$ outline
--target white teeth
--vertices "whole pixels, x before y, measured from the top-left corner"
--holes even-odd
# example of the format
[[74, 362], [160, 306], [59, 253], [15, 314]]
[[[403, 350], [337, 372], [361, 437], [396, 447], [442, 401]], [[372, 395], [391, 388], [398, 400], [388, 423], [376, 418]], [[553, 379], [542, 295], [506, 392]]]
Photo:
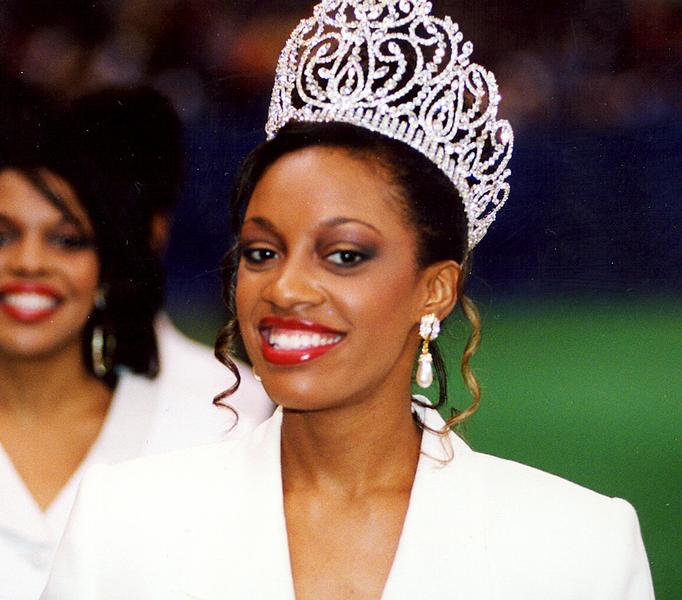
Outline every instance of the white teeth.
[[35, 293], [13, 293], [11, 294], [6, 294], [3, 299], [3, 302], [21, 310], [30, 311], [48, 310], [56, 306], [59, 301], [53, 297]]
[[334, 344], [341, 340], [343, 336], [337, 335], [328, 335], [317, 333], [294, 331], [289, 330], [288, 332], [272, 329], [269, 333], [268, 343], [277, 349], [286, 350], [298, 350]]

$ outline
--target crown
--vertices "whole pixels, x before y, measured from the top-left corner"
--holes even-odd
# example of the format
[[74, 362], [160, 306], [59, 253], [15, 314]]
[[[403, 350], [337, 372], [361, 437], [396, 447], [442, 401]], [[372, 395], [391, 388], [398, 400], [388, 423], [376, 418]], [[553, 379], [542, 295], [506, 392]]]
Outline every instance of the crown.
[[482, 238], [509, 195], [509, 163], [513, 146], [513, 132], [509, 122], [496, 119], [500, 97], [494, 74], [469, 60], [473, 47], [471, 42], [464, 42], [458, 25], [447, 16], [441, 19], [431, 15], [431, 2], [423, 0], [323, 0], [314, 7], [313, 16], [300, 22], [286, 43], [279, 58], [266, 129], [269, 140], [289, 121], [349, 123], [406, 143], [436, 164], [455, 185], [463, 201], [468, 223], [468, 245], [471, 250]]

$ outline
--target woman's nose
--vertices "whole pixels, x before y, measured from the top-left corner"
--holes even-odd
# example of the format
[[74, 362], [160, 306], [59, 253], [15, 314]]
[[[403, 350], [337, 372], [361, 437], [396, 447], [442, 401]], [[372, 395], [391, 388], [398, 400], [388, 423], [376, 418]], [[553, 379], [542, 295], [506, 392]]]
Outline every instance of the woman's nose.
[[47, 262], [49, 259], [49, 255], [43, 241], [39, 236], [29, 235], [25, 235], [12, 244], [9, 249], [8, 264], [11, 271], [18, 275], [28, 275], [33, 276], [43, 274], [47, 269]]
[[273, 272], [273, 277], [263, 291], [264, 299], [280, 309], [289, 310], [295, 307], [308, 305], [313, 306], [323, 301], [323, 294], [314, 275], [314, 270], [307, 265], [305, 261], [285, 260], [280, 267]]

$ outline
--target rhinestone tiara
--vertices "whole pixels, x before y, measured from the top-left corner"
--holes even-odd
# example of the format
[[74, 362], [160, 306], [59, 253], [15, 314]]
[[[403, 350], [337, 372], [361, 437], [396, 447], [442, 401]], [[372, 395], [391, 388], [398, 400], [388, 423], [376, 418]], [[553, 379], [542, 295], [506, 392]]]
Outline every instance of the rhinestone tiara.
[[455, 185], [463, 201], [468, 223], [468, 246], [471, 250], [482, 238], [509, 195], [508, 164], [513, 150], [513, 131], [508, 121], [496, 119], [500, 97], [494, 75], [481, 66], [469, 61], [474, 45], [464, 41], [458, 25], [449, 17], [439, 18], [431, 15], [432, 3], [424, 0], [323, 0], [315, 6], [312, 17], [302, 20], [292, 33], [279, 57], [266, 131], [269, 140], [288, 122], [340, 122], [352, 124], [406, 143], [436, 164]]

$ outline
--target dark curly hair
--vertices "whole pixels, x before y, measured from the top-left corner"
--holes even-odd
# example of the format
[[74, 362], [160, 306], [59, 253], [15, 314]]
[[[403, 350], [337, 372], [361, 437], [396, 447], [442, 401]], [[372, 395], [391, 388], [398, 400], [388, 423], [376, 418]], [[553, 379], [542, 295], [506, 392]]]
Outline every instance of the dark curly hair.
[[[341, 148], [360, 158], [373, 161], [387, 172], [399, 193], [405, 218], [417, 232], [418, 249], [417, 264], [422, 268], [439, 261], [454, 260], [462, 266], [462, 272], [458, 286], [458, 304], [473, 327], [461, 361], [461, 370], [465, 383], [474, 400], [466, 410], [455, 410], [447, 423], [447, 429], [464, 421], [477, 409], [480, 399], [480, 387], [468, 363], [480, 344], [480, 320], [475, 305], [463, 292], [470, 267], [470, 258], [467, 248], [467, 222], [461, 198], [453, 185], [435, 164], [418, 152], [403, 143], [353, 125], [341, 123], [290, 123], [279, 131], [275, 138], [260, 145], [248, 156], [243, 164], [231, 201], [232, 230], [238, 237], [249, 200], [258, 182], [269, 166], [286, 154], [311, 146], [323, 146]], [[239, 387], [240, 376], [232, 356], [247, 360], [236, 316], [234, 296], [240, 247], [236, 244], [226, 255], [223, 262], [224, 276], [223, 296], [231, 318], [219, 333], [215, 348], [216, 357], [230, 369], [237, 379], [233, 386], [214, 400], [218, 405]], [[436, 342], [432, 342], [431, 347], [439, 390], [438, 401], [432, 407], [439, 408], [447, 402], [447, 376], [443, 359]]]

